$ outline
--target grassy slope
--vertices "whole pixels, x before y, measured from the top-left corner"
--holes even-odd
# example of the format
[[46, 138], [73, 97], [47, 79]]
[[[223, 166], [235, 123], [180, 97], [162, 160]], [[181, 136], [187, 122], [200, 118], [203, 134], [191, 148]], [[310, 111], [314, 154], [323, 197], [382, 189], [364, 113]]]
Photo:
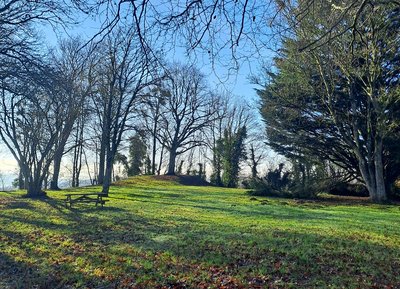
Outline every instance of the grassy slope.
[[[377, 205], [345, 205], [294, 201], [279, 199], [250, 198], [243, 190], [208, 187], [192, 187], [146, 177], [138, 177], [112, 187], [109, 201], [104, 209], [96, 209], [93, 204], [80, 204], [71, 210], [63, 207], [63, 192], [49, 192], [50, 200], [28, 200], [14, 194], [0, 193], [0, 288], [121, 288], [297, 288], [301, 287], [380, 288], [400, 287], [400, 207]], [[82, 188], [78, 191], [99, 191], [93, 188]]]

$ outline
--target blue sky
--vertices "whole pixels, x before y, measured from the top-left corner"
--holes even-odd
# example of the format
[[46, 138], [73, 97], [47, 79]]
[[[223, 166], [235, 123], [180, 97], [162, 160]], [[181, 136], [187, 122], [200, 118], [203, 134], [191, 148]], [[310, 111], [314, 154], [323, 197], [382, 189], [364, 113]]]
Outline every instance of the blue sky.
[[[227, 74], [229, 66], [224, 64], [219, 64], [217, 61], [213, 69], [208, 55], [200, 51], [196, 51], [196, 57], [189, 58], [185, 56], [185, 49], [182, 47], [174, 47], [166, 56], [167, 60], [171, 62], [195, 62], [196, 64], [208, 78], [209, 82], [218, 89], [223, 90], [227, 90], [235, 95], [242, 97], [245, 97], [250, 100], [254, 100], [257, 98], [254, 89], [255, 85], [250, 83], [249, 75], [258, 72], [260, 68], [258, 58], [249, 58], [248, 61], [242, 63], [237, 71], [230, 71], [227, 78]], [[54, 31], [52, 27], [48, 25], [38, 27], [40, 36], [41, 35], [49, 47], [53, 47], [57, 46], [57, 42], [60, 38], [71, 37], [79, 35], [84, 39], [89, 39], [99, 31], [101, 24], [100, 20], [97, 21], [89, 17], [87, 17], [77, 26], [69, 28], [65, 30], [61, 29]]]
[[[235, 96], [239, 99], [245, 99], [251, 104], [257, 105], [257, 96], [254, 89], [256, 85], [250, 83], [249, 77], [251, 73], [258, 73], [260, 63], [256, 57], [252, 60], [251, 56], [246, 62], [242, 62], [238, 70], [231, 70], [227, 78], [229, 65], [221, 64], [217, 63], [212, 67], [209, 57], [206, 53], [202, 53], [198, 51], [195, 58], [189, 59], [185, 56], [183, 48], [175, 47], [167, 55], [167, 60], [171, 62], [177, 61], [182, 62], [194, 61], [197, 65], [207, 77], [211, 86], [222, 92], [225, 91]], [[84, 39], [89, 39], [100, 29], [100, 22], [88, 17], [77, 26], [66, 29], [59, 29], [55, 32], [52, 27], [48, 25], [37, 26], [40, 35], [48, 47], [55, 47], [60, 38], [79, 35]], [[0, 144], [0, 173], [7, 176], [7, 182], [10, 181], [10, 175], [15, 176], [17, 165], [12, 156], [4, 146]]]

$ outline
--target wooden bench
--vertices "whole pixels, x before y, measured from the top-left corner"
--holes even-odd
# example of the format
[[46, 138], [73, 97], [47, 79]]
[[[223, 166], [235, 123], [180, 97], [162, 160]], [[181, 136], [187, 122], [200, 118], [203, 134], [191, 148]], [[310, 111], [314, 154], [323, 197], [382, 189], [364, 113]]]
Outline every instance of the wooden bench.
[[72, 193], [70, 194], [66, 194], [65, 205], [67, 207], [72, 208], [72, 204], [77, 203], [95, 203], [96, 207], [100, 204], [103, 207], [105, 203], [106, 202], [110, 200], [105, 200], [102, 198], [107, 197], [108, 197], [108, 195], [103, 193]]

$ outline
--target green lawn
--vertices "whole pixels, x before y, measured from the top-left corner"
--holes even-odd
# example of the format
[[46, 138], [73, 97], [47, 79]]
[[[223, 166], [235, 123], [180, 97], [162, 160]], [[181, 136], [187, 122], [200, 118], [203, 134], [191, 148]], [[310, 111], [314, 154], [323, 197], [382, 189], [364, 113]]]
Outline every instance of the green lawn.
[[[400, 211], [398, 206], [363, 204], [348, 204], [328, 201], [318, 202], [252, 197], [243, 190], [206, 187], [183, 186], [175, 182], [153, 179], [149, 177], [138, 177], [112, 186], [109, 201], [103, 209], [95, 208], [94, 204], [78, 204], [72, 209], [65, 209], [63, 202], [65, 191], [48, 193], [49, 198], [45, 200], [33, 200], [22, 198], [22, 193], [0, 193], [0, 288], [328, 288], [400, 288]], [[100, 191], [93, 188], [82, 188], [76, 191]]]

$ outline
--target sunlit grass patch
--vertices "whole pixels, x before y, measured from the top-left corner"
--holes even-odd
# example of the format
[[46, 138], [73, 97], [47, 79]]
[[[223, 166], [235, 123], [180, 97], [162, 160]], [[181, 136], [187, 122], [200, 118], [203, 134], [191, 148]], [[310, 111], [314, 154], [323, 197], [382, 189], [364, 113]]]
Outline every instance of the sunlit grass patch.
[[[363, 202], [355, 204], [325, 201], [302, 201], [274, 198], [250, 197], [245, 190], [217, 188], [209, 186], [182, 186], [177, 179], [155, 179], [151, 177], [138, 177], [122, 181], [111, 187], [110, 200], [103, 209], [97, 208], [92, 204], [78, 204], [72, 209], [65, 208], [63, 200], [66, 191], [48, 193], [49, 199], [33, 200], [22, 198], [20, 193], [0, 193], [0, 288], [4, 288], [112, 288], [237, 288], [286, 288], [313, 287], [360, 288], [392, 286], [400, 287], [400, 211], [397, 205], [374, 205]], [[87, 187], [68, 191], [99, 192], [101, 187]]]

